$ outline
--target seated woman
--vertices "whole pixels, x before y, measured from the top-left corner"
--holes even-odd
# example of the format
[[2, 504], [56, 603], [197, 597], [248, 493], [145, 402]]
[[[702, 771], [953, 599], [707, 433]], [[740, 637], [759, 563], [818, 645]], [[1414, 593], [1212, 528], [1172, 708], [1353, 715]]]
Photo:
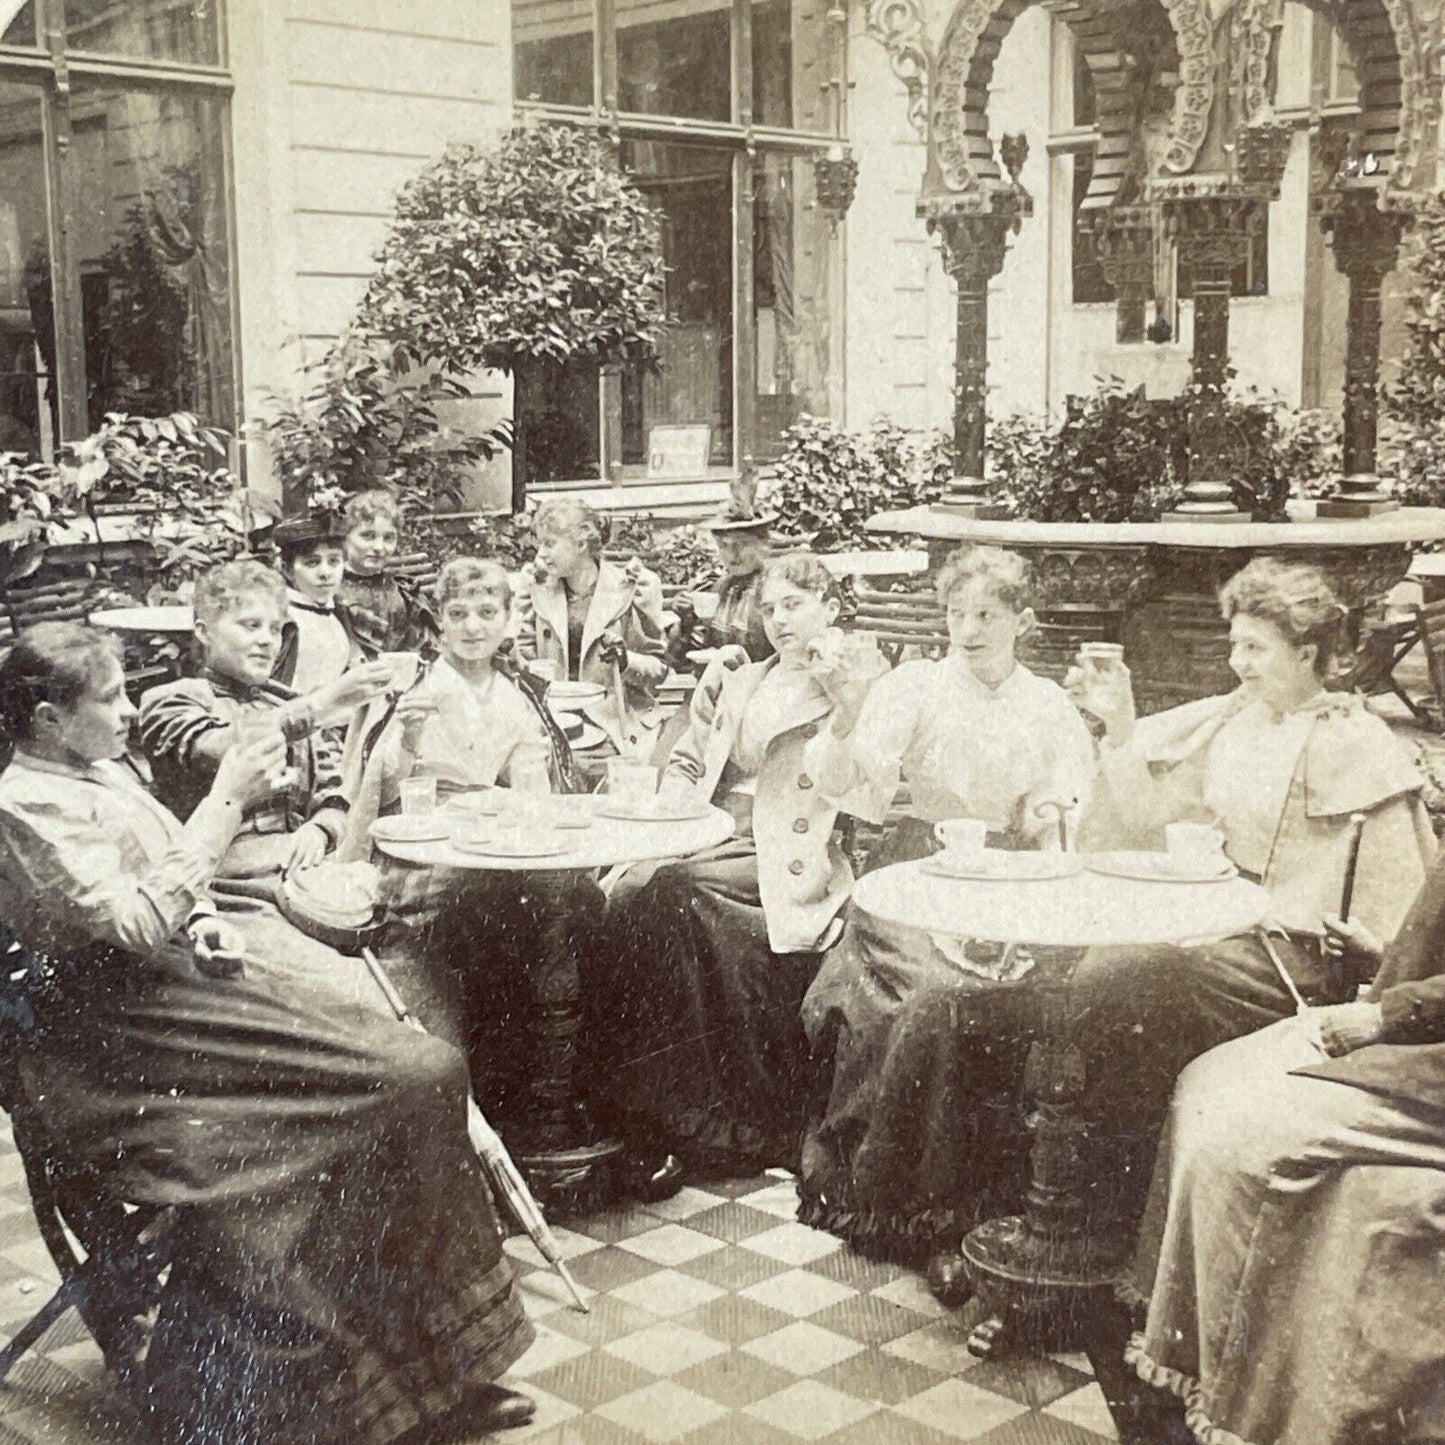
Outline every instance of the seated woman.
[[[340, 857], [371, 857], [370, 825], [379, 815], [396, 812], [402, 781], [409, 776], [435, 777], [441, 799], [499, 785], [544, 791], [565, 779], [570, 763], [566, 746], [531, 679], [520, 676], [505, 650], [512, 591], [505, 568], [495, 562], [461, 557], [443, 566], [436, 589], [441, 655], [398, 700], [379, 730], [368, 721], [356, 734], [376, 736], [363, 765], [355, 746], [349, 764], [351, 806]], [[546, 884], [533, 875], [426, 867], [383, 857], [381, 897], [389, 919], [379, 951], [402, 996], [429, 1031], [472, 1053], [480, 1096], [495, 1103], [498, 1070], [508, 1062], [519, 1062], [518, 1051], [483, 1030], [508, 1023], [509, 1001], [532, 950], [543, 910], [588, 902], [600, 913], [595, 887], [565, 881]], [[583, 885], [592, 891], [589, 900], [574, 897]], [[485, 956], [476, 946], [486, 936]]]
[[[1014, 1202], [1027, 1152], [1019, 1103], [1024, 1058], [1034, 1019], [1034, 990], [1017, 976], [1011, 954], [883, 922], [854, 906], [843, 941], [825, 962], [804, 1002], [803, 1019], [820, 1059], [831, 1064], [831, 1094], [805, 1136], [800, 1191], [804, 1221], [840, 1233], [862, 1249], [912, 1262], [955, 1245], [980, 1212]], [[902, 781], [909, 787], [909, 811], [883, 834], [869, 867], [928, 856], [938, 848], [933, 826], [941, 820], [968, 817], [987, 822], [991, 847], [1056, 850], [1060, 842], [1057, 806], [1084, 801], [1095, 769], [1093, 739], [1063, 689], [1016, 662], [1016, 647], [1033, 625], [1029, 566], [1020, 556], [990, 547], [964, 547], [948, 558], [936, 581], [950, 636], [950, 653], [940, 661], [906, 661], [876, 681], [861, 701], [835, 710], [832, 724], [809, 748], [819, 783], [834, 793], [861, 787], [866, 820], [882, 824]]]
[[1393, 936], [1419, 887], [1435, 847], [1420, 800], [1421, 775], [1409, 753], [1358, 696], [1324, 691], [1340, 642], [1345, 613], [1318, 568], [1261, 558], [1250, 563], [1221, 590], [1221, 607], [1230, 627], [1230, 666], [1241, 681], [1237, 690], [1136, 721], [1127, 668], [1084, 660], [1075, 679], [1075, 695], [1106, 727], [1094, 804], [1081, 836], [1086, 847], [1159, 848], [1164, 826], [1173, 821], [1209, 822], [1221, 830], [1228, 855], [1243, 874], [1261, 881], [1271, 898], [1273, 959], [1257, 933], [1196, 947], [1091, 949], [1075, 973], [1070, 996], [1087, 1078], [1081, 1106], [1095, 1128], [1088, 1155], [1097, 1179], [1096, 1216], [1128, 1231], [1137, 1220], [1152, 1156], [1173, 1085], [1185, 1064], [1206, 1050], [1290, 1015], [1296, 1006], [1279, 968], [1308, 1003], [1323, 1003], [1342, 995], [1323, 948], [1325, 915], [1339, 909], [1355, 814], [1364, 817], [1354, 889], [1354, 914], [1380, 937]]
[[[1445, 865], [1437, 863], [1364, 1000], [1316, 1009], [1210, 1051], [1182, 1072], [1157, 1164], [1131, 1284], [1149, 1299], [1147, 1324], [1128, 1354], [1142, 1378], [1177, 1395], [1198, 1438], [1239, 1440], [1260, 1445], [1347, 1445], [1363, 1439], [1439, 1439], [1445, 1422], [1445, 1312], [1441, 1308], [1445, 1238]], [[1381, 949], [1364, 928], [1325, 919], [1335, 938], [1378, 959]]]
[[197, 582], [194, 595], [195, 631], [203, 662], [202, 676], [161, 684], [142, 697], [139, 727], [142, 745], [153, 769], [157, 795], [183, 820], [207, 793], [221, 759], [252, 726], [280, 728], [289, 743], [290, 774], [274, 795], [253, 801], [239, 827], [220, 871], [228, 877], [250, 878], [303, 868], [319, 862], [339, 839], [347, 806], [340, 789], [339, 757], [317, 736], [334, 715], [368, 701], [391, 681], [392, 671], [386, 663], [370, 663], [346, 672], [330, 684], [299, 697], [271, 679], [287, 618], [286, 588], [280, 577], [257, 561], [241, 559], [216, 566]]
[[597, 978], [586, 993], [597, 1015], [589, 1035], [603, 1053], [595, 1072], [600, 1107], [644, 1156], [657, 1160], [674, 1150], [692, 1168], [754, 1169], [795, 1163], [808, 1081], [807, 1050], [797, 1011], [823, 951], [839, 932], [838, 914], [851, 886], [851, 872], [832, 836], [837, 806], [802, 763], [804, 746], [832, 716], [831, 688], [846, 689], [847, 673], [831, 662], [818, 666], [840, 606], [835, 582], [815, 556], [794, 552], [765, 564], [759, 603], [775, 657], [730, 671], [711, 668], [691, 701], [691, 725], [669, 757], [660, 790], [665, 797], [716, 801], [738, 821], [734, 841], [688, 861], [628, 872], [614, 888]]
[[[666, 674], [661, 586], [657, 577], [634, 560], [623, 566], [601, 557], [607, 534], [605, 520], [583, 502], [565, 498], [543, 502], [533, 523], [539, 551], [518, 598], [519, 650], [525, 658], [554, 662], [559, 678], [596, 684], [607, 690], [607, 700], [583, 711], [605, 731], [618, 751], [636, 757], [649, 753], [661, 718], [652, 695]], [[618, 713], [616, 679], [621, 678], [625, 707]]]
[[0, 912], [24, 946], [43, 961], [29, 981], [35, 1028], [22, 1044], [19, 1067], [29, 1099], [57, 1146], [123, 1201], [181, 1207], [166, 1241], [172, 1263], [138, 1382], [161, 1439], [422, 1445], [444, 1430], [486, 1430], [528, 1419], [533, 1402], [492, 1385], [533, 1338], [514, 1292], [487, 1189], [465, 1131], [465, 1068], [457, 1052], [348, 1001], [301, 961], [325, 950], [299, 933], [257, 944], [246, 917], [217, 917], [206, 889], [244, 814], [273, 788], [287, 756], [277, 733], [227, 750], [184, 824], [157, 803], [121, 761], [133, 716], [114, 640], [95, 629], [59, 622], [24, 631], [0, 666], [0, 718], [16, 752], [0, 779]]

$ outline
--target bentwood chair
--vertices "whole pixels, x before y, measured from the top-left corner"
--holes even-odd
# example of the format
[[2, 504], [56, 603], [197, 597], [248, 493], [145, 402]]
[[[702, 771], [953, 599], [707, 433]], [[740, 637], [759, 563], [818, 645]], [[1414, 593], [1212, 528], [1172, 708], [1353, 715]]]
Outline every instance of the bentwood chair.
[[4, 1383], [19, 1361], [71, 1307], [76, 1309], [123, 1386], [135, 1382], [145, 1347], [149, 1317], [159, 1297], [163, 1275], [169, 1262], [166, 1237], [177, 1217], [175, 1208], [150, 1205], [137, 1206], [114, 1198], [93, 1171], [65, 1160], [27, 1096], [16, 1055], [21, 1034], [34, 1023], [24, 985], [45, 963], [26, 954], [6, 929], [0, 926], [0, 1107], [9, 1115], [39, 1231], [61, 1276], [60, 1286], [0, 1353], [0, 1384]]

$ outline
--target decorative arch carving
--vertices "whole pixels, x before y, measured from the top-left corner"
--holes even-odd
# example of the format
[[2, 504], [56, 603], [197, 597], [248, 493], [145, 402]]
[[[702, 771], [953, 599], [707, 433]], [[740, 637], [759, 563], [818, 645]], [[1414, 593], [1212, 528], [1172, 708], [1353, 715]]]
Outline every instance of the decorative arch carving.
[[[999, 173], [986, 123], [987, 98], [996, 57], [1015, 20], [1034, 0], [961, 0], [951, 18], [933, 68], [929, 114], [938, 164], [944, 183], [950, 190], [966, 193], [977, 189], [981, 180], [998, 178]], [[1208, 0], [1161, 0], [1175, 35], [1181, 69], [1164, 166], [1178, 173], [1189, 170], [1204, 140], [1213, 96], [1213, 31]], [[1125, 133], [1133, 120], [1123, 85], [1099, 86], [1101, 134]], [[1119, 63], [1103, 46], [1090, 46], [1087, 28], [1080, 25], [1080, 18], [1103, 10], [1079, 5], [1072, 17], [1066, 9], [1063, 17], [1080, 36], [1091, 69]]]
[[927, 137], [927, 85], [930, 57], [921, 0], [870, 0], [865, 14], [865, 33], [885, 47], [892, 72], [905, 86], [909, 122], [922, 139]]
[[[1336, 26], [1349, 44], [1360, 76], [1360, 101], [1366, 149], [1381, 157], [1387, 166], [1386, 192], [1398, 194], [1422, 190], [1430, 184], [1427, 168], [1439, 115], [1437, 89], [1431, 69], [1437, 23], [1422, 16], [1411, 0], [1303, 0], [1312, 11]], [[1263, 120], [1270, 112], [1266, 83], [1272, 0], [1237, 0], [1231, 17], [1244, 59], [1242, 94], [1243, 119], [1248, 125]]]

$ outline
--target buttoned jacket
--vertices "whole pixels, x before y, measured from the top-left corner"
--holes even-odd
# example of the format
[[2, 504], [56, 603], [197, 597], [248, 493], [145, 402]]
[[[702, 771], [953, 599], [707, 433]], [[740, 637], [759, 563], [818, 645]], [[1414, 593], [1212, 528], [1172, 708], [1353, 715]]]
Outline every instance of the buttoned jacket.
[[[651, 694], [669, 670], [664, 659], [665, 631], [661, 585], [656, 575], [634, 561], [624, 566], [602, 559], [581, 636], [577, 680], [602, 686], [608, 693], [607, 701], [582, 709], [589, 719], [604, 729], [621, 752], [633, 754], [648, 746], [663, 718]], [[522, 586], [517, 595], [518, 649], [523, 657], [556, 662], [560, 678], [571, 677], [567, 595], [559, 578]], [[630, 717], [619, 719], [614, 706], [612, 668], [601, 658], [602, 635], [610, 630], [620, 636], [628, 649], [628, 663], [623, 675]]]
[[[836, 933], [835, 920], [851, 892], [853, 874], [832, 834], [837, 812], [850, 800], [828, 797], [803, 765], [804, 747], [828, 722], [834, 704], [816, 683], [813, 691], [770, 717], [752, 808], [752, 826], [758, 861], [759, 892], [774, 953], [808, 952], [826, 945]], [[689, 725], [669, 757], [664, 778], [684, 781], [711, 801], [715, 799], [733, 753], [749, 703], [767, 674], [779, 663], [776, 657], [729, 671], [712, 669], [699, 685], [692, 700]]]

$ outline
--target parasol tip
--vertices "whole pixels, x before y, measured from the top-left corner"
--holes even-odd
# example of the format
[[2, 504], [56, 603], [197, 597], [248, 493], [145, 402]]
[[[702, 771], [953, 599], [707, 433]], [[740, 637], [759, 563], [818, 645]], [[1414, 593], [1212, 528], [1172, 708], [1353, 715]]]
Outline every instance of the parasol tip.
[[565, 1263], [558, 1259], [554, 1266], [573, 1297], [576, 1307], [581, 1313], [590, 1314], [590, 1307], [581, 1293], [576, 1281]]

